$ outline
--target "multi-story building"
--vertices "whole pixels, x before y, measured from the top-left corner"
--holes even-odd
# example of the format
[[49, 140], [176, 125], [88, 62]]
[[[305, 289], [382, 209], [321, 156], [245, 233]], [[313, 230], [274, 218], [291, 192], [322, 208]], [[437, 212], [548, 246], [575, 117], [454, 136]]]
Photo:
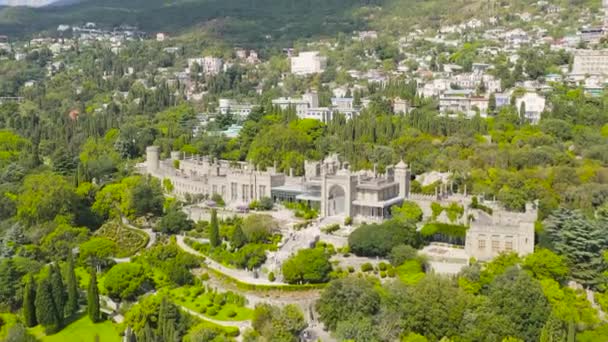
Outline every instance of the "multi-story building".
[[283, 110], [290, 109], [294, 110], [299, 118], [306, 119], [315, 119], [327, 123], [332, 121], [335, 113], [339, 113], [343, 115], [348, 119], [351, 119], [360, 113], [360, 109], [355, 107], [353, 98], [331, 98], [332, 104], [330, 107], [319, 107], [318, 93], [310, 92], [303, 95], [301, 99], [295, 98], [279, 98], [272, 101], [273, 105], [278, 107]]
[[[322, 217], [339, 215], [367, 219], [383, 219], [391, 216], [391, 207], [402, 203], [409, 195], [410, 183], [410, 171], [407, 165], [401, 162], [395, 166], [388, 166], [384, 174], [380, 174], [376, 171], [350, 171], [348, 163], [341, 163], [335, 154], [322, 161], [306, 161], [304, 166], [305, 175], [296, 177], [291, 169], [287, 175], [278, 171], [276, 167], [269, 167], [263, 170], [250, 163], [218, 160], [200, 156], [185, 156], [180, 152], [172, 152], [170, 160], [160, 160], [160, 147], [150, 145], [147, 149], [146, 162], [141, 171], [158, 178], [170, 180], [176, 196], [195, 195], [204, 195], [209, 197], [218, 193], [229, 206], [240, 206], [265, 197], [271, 197], [275, 202], [292, 201], [303, 201], [319, 209]], [[179, 167], [175, 168], [174, 160], [179, 160]]]
[[[278, 171], [275, 165], [264, 170], [250, 163], [220, 160], [194, 155], [186, 156], [180, 152], [171, 152], [171, 159], [160, 160], [160, 147], [150, 145], [146, 151], [146, 162], [139, 166], [141, 172], [163, 180], [168, 179], [173, 186], [174, 195], [183, 197], [189, 194], [210, 197], [214, 194], [220, 195], [229, 207], [238, 208], [267, 196], [276, 202], [301, 202], [318, 209], [321, 217], [337, 216], [351, 217], [358, 221], [380, 221], [390, 217], [393, 206], [402, 204], [405, 199], [417, 202], [425, 212], [430, 210], [431, 204], [437, 202], [447, 206], [452, 201], [446, 184], [435, 196], [410, 193], [411, 170], [403, 161], [393, 166], [387, 166], [384, 173], [379, 173], [376, 167], [372, 170], [351, 171], [347, 162], [341, 162], [337, 155], [331, 155], [322, 161], [304, 161], [304, 175], [296, 176], [291, 168], [287, 174]], [[470, 208], [472, 197], [466, 195], [454, 194], [454, 199], [466, 209], [461, 224], [468, 225], [465, 241], [465, 250], [468, 256], [481, 260], [488, 260], [504, 252], [515, 252], [522, 256], [534, 252], [534, 223], [537, 217], [536, 205], [526, 205], [526, 213], [513, 213], [492, 205], [493, 213], [488, 214], [480, 210]]]
[[[516, 99], [516, 107], [519, 112], [520, 110], [520, 115], [523, 115], [526, 119], [528, 121], [533, 124], [538, 124], [541, 118], [541, 114], [544, 110], [546, 101], [545, 97], [534, 92], [529, 92]], [[521, 113], [522, 108], [525, 108], [525, 113]]]
[[302, 52], [297, 56], [291, 57], [291, 73], [298, 75], [307, 75], [319, 73], [323, 72], [325, 70], [327, 62], [327, 58], [320, 55], [318, 51], [312, 51], [308, 52]]
[[232, 99], [219, 99], [218, 112], [223, 115], [229, 114], [235, 115], [243, 119], [247, 118], [251, 112], [253, 108], [253, 104], [243, 103], [239, 103]]
[[222, 71], [223, 63], [223, 59], [209, 56], [198, 58], [188, 58], [188, 67], [190, 70], [193, 68], [194, 64], [198, 64], [201, 68], [203, 73], [209, 75], [214, 75], [218, 74]]
[[495, 210], [492, 215], [486, 213], [482, 211], [477, 211], [475, 215], [475, 219], [471, 221], [466, 234], [465, 249], [467, 255], [481, 261], [485, 261], [490, 260], [502, 253], [509, 253], [514, 252], [522, 256], [529, 254], [534, 252], [534, 224], [537, 218], [537, 207], [533, 204], [527, 204], [525, 213], [508, 212], [503, 210]]
[[608, 75], [608, 49], [600, 50], [583, 50], [579, 49], [574, 52], [574, 58], [571, 76], [575, 77], [581, 77], [597, 75]]

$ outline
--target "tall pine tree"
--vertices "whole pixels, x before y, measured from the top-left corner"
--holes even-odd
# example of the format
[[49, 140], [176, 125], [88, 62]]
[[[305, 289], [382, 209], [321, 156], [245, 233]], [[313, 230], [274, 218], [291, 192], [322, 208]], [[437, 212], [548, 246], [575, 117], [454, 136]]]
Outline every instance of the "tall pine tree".
[[213, 209], [211, 213], [210, 229], [209, 234], [209, 238], [211, 246], [215, 247], [220, 245], [221, 243], [220, 237], [219, 234], [219, 225], [217, 217], [217, 213], [216, 209]]
[[45, 328], [48, 333], [52, 333], [57, 332], [60, 326], [59, 315], [54, 301], [50, 279], [48, 278], [43, 278], [39, 283], [36, 292], [35, 306], [36, 308], [36, 317], [39, 323]]
[[14, 263], [13, 259], [9, 258], [0, 261], [0, 304], [5, 304], [12, 308], [16, 308], [18, 303], [16, 294], [19, 287], [20, 282], [19, 281], [20, 277]]
[[564, 209], [558, 209], [546, 221], [545, 228], [547, 241], [552, 249], [559, 254], [565, 257], [570, 268], [572, 279], [586, 286], [593, 287], [599, 286], [603, 280], [602, 273], [606, 268], [603, 258], [602, 252], [608, 248], [608, 236], [606, 233], [606, 227], [600, 222], [586, 218], [581, 212]]
[[63, 323], [65, 306], [67, 296], [61, 273], [57, 264], [53, 264], [51, 267], [50, 279], [53, 298], [57, 312], [60, 327]]
[[97, 280], [96, 275], [96, 271], [93, 269], [91, 269], [90, 280], [87, 295], [88, 314], [92, 322], [96, 323], [101, 321], [99, 296]]
[[24, 322], [27, 327], [33, 327], [37, 325], [35, 299], [36, 301], [36, 284], [34, 278], [31, 273], [25, 286], [23, 297], [23, 310]]
[[66, 317], [70, 317], [77, 313], [79, 307], [78, 302], [79, 297], [78, 286], [76, 277], [74, 269], [74, 262], [72, 254], [70, 253], [68, 261], [67, 279], [67, 300], [65, 308]]

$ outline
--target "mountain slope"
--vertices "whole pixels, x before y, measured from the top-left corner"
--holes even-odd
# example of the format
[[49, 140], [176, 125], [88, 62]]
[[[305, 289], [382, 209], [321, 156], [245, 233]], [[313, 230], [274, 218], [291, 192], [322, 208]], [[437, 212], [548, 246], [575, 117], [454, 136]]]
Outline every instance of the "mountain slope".
[[163, 0], [134, 0], [130, 1], [110, 0], [89, 0], [84, 2], [64, 7], [22, 8], [7, 8], [0, 10], [0, 33], [6, 34], [21, 35], [47, 29], [52, 29], [60, 24], [74, 24], [90, 21], [101, 23], [110, 26], [126, 23], [136, 25], [146, 31], [178, 31], [190, 28], [195, 25], [213, 23], [212, 29], [219, 35], [229, 40], [249, 42], [262, 39], [266, 35], [272, 35], [273, 39], [286, 39], [335, 33], [337, 31], [350, 31], [364, 26], [364, 22], [352, 13], [361, 6], [380, 4], [386, 0], [188, 0], [171, 1]]

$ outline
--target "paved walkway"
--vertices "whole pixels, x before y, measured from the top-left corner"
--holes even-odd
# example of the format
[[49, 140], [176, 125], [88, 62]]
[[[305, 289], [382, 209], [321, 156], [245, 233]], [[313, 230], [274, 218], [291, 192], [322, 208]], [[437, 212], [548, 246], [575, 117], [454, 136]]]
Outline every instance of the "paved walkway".
[[205, 263], [209, 268], [236, 279], [244, 283], [256, 285], [287, 285], [283, 283], [277, 281], [271, 282], [265, 278], [255, 278], [253, 272], [243, 270], [228, 268], [213, 260], [204, 254], [197, 251], [192, 248], [185, 243], [185, 236], [178, 235], [176, 238], [177, 243], [180, 248], [186, 252], [195, 255], [200, 256], [205, 258]]
[[192, 315], [201, 319], [202, 320], [210, 322], [221, 326], [230, 327], [235, 327], [241, 330], [241, 333], [248, 328], [251, 328], [251, 323], [249, 320], [243, 321], [223, 321], [210, 318], [186, 307], [180, 305], [179, 307], [184, 311]]

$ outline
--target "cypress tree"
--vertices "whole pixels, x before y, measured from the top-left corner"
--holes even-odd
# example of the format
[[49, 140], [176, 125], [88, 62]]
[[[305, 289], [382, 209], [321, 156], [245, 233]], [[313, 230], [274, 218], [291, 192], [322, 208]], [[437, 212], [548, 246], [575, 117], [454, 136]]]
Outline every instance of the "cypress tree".
[[20, 278], [12, 258], [7, 258], [0, 262], [0, 303], [8, 304], [11, 308], [16, 308], [17, 304], [16, 294], [19, 287], [19, 280]]
[[35, 327], [38, 323], [36, 317], [36, 307], [35, 303], [36, 297], [36, 284], [34, 278], [32, 274], [30, 274], [24, 290], [23, 307], [24, 322], [27, 327]]
[[567, 342], [575, 342], [576, 338], [576, 329], [575, 324], [573, 320], [572, 320], [568, 323]]
[[64, 284], [62, 278], [61, 273], [57, 264], [52, 264], [50, 271], [51, 271], [50, 276], [51, 288], [53, 299], [57, 313], [57, 317], [60, 327], [63, 323], [65, 302], [66, 302], [66, 293]]
[[220, 245], [221, 242], [219, 234], [219, 226], [217, 218], [217, 212], [214, 208], [211, 212], [211, 220], [210, 225], [209, 238], [211, 246], [215, 247]]
[[74, 263], [72, 254], [70, 253], [68, 261], [67, 282], [67, 300], [65, 308], [66, 316], [69, 317], [77, 313], [79, 307], [78, 302], [79, 297], [78, 286], [76, 277], [74, 269]]
[[99, 295], [97, 281], [96, 277], [96, 273], [94, 269], [91, 269], [90, 280], [88, 289], [87, 294], [88, 314], [92, 322], [96, 323], [101, 320], [100, 310]]
[[60, 324], [58, 317], [59, 317], [53, 297], [51, 285], [49, 278], [44, 278], [39, 283], [36, 291], [35, 308], [36, 308], [35, 312], [38, 322], [45, 327], [46, 331], [50, 333], [56, 332], [59, 328]]
[[243, 245], [247, 243], [247, 239], [245, 235], [240, 226], [236, 225], [238, 226], [234, 229], [233, 235], [232, 233], [231, 244], [232, 246], [238, 248], [242, 247]]
[[526, 103], [523, 101], [522, 101], [519, 109], [520, 115], [521, 124], [524, 124], [526, 121]]
[[158, 332], [158, 336], [164, 341], [179, 341], [181, 340], [179, 332], [176, 331], [176, 326], [179, 322], [180, 319], [178, 310], [172, 303], [168, 301], [166, 297], [163, 297], [161, 303], [159, 311]]

